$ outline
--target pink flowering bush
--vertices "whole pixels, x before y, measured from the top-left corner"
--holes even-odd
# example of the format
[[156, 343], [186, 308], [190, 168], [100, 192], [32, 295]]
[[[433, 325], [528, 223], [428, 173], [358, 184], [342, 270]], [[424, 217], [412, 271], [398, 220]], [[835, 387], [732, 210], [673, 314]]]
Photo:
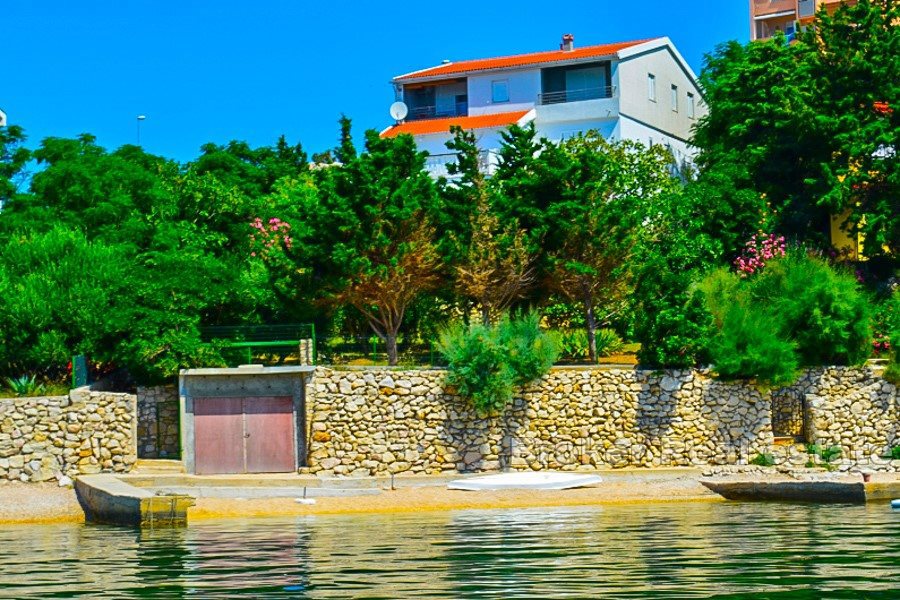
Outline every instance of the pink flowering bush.
[[293, 240], [291, 236], [291, 224], [276, 217], [271, 218], [266, 221], [257, 217], [248, 224], [253, 231], [248, 235], [252, 249], [251, 256], [258, 256], [264, 260], [271, 257], [273, 253], [283, 249], [290, 250], [293, 246]]
[[786, 253], [785, 237], [772, 234], [767, 235], [763, 234], [755, 235], [745, 244], [745, 249], [739, 257], [734, 261], [734, 265], [738, 272], [744, 277], [748, 276], [764, 268], [767, 262], [773, 259], [784, 257]]
[[889, 355], [891, 351], [891, 347], [890, 339], [883, 334], [877, 335], [873, 342], [873, 349], [875, 356], [881, 357], [879, 356]]

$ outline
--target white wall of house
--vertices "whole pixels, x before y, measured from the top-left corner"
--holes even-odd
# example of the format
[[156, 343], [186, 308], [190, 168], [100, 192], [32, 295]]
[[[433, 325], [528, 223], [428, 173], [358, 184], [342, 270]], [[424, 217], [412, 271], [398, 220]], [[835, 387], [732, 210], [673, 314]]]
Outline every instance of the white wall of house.
[[552, 123], [546, 123], [540, 124], [536, 122], [537, 133], [540, 137], [544, 137], [554, 142], [558, 142], [564, 139], [570, 138], [589, 131], [594, 130], [598, 131], [606, 140], [615, 140], [619, 134], [618, 119], [604, 119], [602, 120], [586, 120], [570, 122]]
[[696, 149], [683, 141], [623, 116], [619, 121], [618, 128], [621, 139], [637, 141], [647, 146], [654, 145], [663, 145], [669, 147], [678, 166], [687, 161], [692, 163], [696, 154]]
[[[696, 77], [666, 37], [622, 51], [610, 64], [610, 83], [616, 89], [612, 97], [576, 102], [567, 102], [543, 106], [537, 105], [542, 83], [540, 67], [470, 75], [465, 84], [459, 83], [452, 88], [445, 88], [448, 101], [452, 102], [465, 85], [470, 116], [535, 109], [534, 123], [540, 136], [557, 141], [594, 129], [610, 140], [630, 139], [646, 144], [663, 144], [671, 149], [677, 162], [692, 161], [697, 151], [689, 144], [693, 128], [707, 110], [695, 81]], [[433, 156], [433, 161], [439, 168], [449, 151], [445, 145], [451, 136], [447, 133], [416, 136], [418, 146]], [[500, 133], [504, 128], [475, 130], [479, 147], [485, 150], [496, 150], [500, 145]], [[508, 102], [494, 102], [492, 98], [492, 82], [506, 81], [509, 98]], [[655, 101], [650, 99], [648, 80], [650, 73], [655, 77]], [[690, 107], [689, 93], [693, 99], [693, 111]], [[677, 103], [673, 105], [673, 84]]]
[[[685, 141], [691, 138], [693, 125], [704, 115], [706, 109], [699, 91], [692, 80], [693, 74], [686, 70], [675, 56], [670, 46], [658, 43], [648, 49], [645, 45], [636, 49], [628, 49], [618, 66], [620, 114], [667, 132]], [[655, 77], [656, 99], [650, 99], [648, 79], [651, 74]], [[688, 92], [694, 95], [694, 114], [693, 119], [689, 113]], [[677, 111], [672, 108], [672, 85], [677, 87]]]
[[[530, 110], [536, 102], [541, 89], [541, 77], [539, 69], [495, 72], [482, 75], [469, 76], [468, 81], [469, 115], [473, 116], [526, 110]], [[510, 101], [501, 103], [492, 103], [492, 81], [507, 81]]]

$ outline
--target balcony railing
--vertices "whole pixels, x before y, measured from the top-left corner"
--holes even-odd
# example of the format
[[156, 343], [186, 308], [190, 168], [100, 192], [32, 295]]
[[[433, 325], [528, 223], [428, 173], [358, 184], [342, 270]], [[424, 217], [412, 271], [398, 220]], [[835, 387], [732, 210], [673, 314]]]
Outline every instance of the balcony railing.
[[428, 106], [410, 107], [408, 113], [407, 120], [416, 120], [438, 118], [444, 118], [464, 116], [468, 115], [468, 102], [458, 102], [450, 106]]
[[[434, 176], [446, 176], [453, 180], [456, 176], [450, 176], [447, 170], [447, 164], [458, 162], [458, 153], [442, 153], [440, 154], [430, 154], [426, 159], [426, 170]], [[496, 162], [496, 153], [490, 150], [481, 150], [478, 154], [478, 165], [480, 170], [484, 173], [489, 175], [493, 172]]]
[[538, 94], [538, 105], [545, 105], [589, 100], [606, 98], [610, 98], [614, 96], [616, 91], [614, 86], [601, 87], [567, 90], [556, 92], [547, 92]]
[[796, 11], [797, 7], [797, 0], [753, 0], [753, 16], [757, 17], [770, 14], [792, 11]]

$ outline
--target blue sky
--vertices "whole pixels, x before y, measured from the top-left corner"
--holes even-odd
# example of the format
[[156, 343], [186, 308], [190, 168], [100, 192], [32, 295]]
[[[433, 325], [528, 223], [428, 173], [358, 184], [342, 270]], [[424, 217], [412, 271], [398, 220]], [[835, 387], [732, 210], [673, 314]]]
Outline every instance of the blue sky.
[[443, 59], [458, 60], [554, 49], [563, 33], [574, 33], [576, 46], [668, 35], [698, 73], [704, 56], [723, 40], [748, 38], [748, 3], [744, 0], [716, 0], [619, 2], [600, 0], [492, 2], [362, 2], [263, 0], [252, 2], [188, 0], [27, 0], [4, 3], [0, 18], [3, 43], [0, 52], [0, 103], [12, 122], [25, 127], [31, 147], [47, 136], [72, 136], [89, 131], [110, 149], [136, 140], [136, 115], [145, 114], [140, 140], [148, 151], [183, 160], [195, 158], [202, 143], [243, 139], [255, 145], [271, 144], [283, 132], [291, 142], [301, 141], [310, 152], [333, 147], [337, 133], [337, 119], [342, 112], [353, 118], [357, 134], [366, 128], [382, 128], [391, 122], [387, 110], [394, 96], [388, 82], [392, 76], [436, 64]]

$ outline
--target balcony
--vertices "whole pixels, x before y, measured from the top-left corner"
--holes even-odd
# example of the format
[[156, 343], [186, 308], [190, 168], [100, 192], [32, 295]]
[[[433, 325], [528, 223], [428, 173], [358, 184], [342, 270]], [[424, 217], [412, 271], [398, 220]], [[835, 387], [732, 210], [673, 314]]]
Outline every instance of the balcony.
[[450, 118], [455, 117], [468, 116], [468, 102], [458, 102], [440, 106], [410, 106], [406, 120], [418, 120], [440, 118]]
[[768, 15], [772, 15], [788, 13], [795, 13], [797, 9], [797, 0], [753, 0], [752, 9], [753, 7], [753, 17], [757, 19], [764, 18]]
[[[447, 169], [447, 164], [454, 163], [458, 160], [457, 153], [443, 153], [439, 154], [430, 154], [426, 159], [425, 169], [434, 178], [443, 176], [452, 180], [457, 178], [458, 175], [451, 176]], [[497, 152], [492, 150], [481, 150], [479, 153], [479, 169], [485, 174], [489, 176], [495, 171], [499, 156]]]
[[539, 93], [537, 104], [541, 106], [563, 103], [583, 101], [607, 98], [612, 98], [616, 91], [614, 86], [567, 90], [555, 92], [549, 92]]

